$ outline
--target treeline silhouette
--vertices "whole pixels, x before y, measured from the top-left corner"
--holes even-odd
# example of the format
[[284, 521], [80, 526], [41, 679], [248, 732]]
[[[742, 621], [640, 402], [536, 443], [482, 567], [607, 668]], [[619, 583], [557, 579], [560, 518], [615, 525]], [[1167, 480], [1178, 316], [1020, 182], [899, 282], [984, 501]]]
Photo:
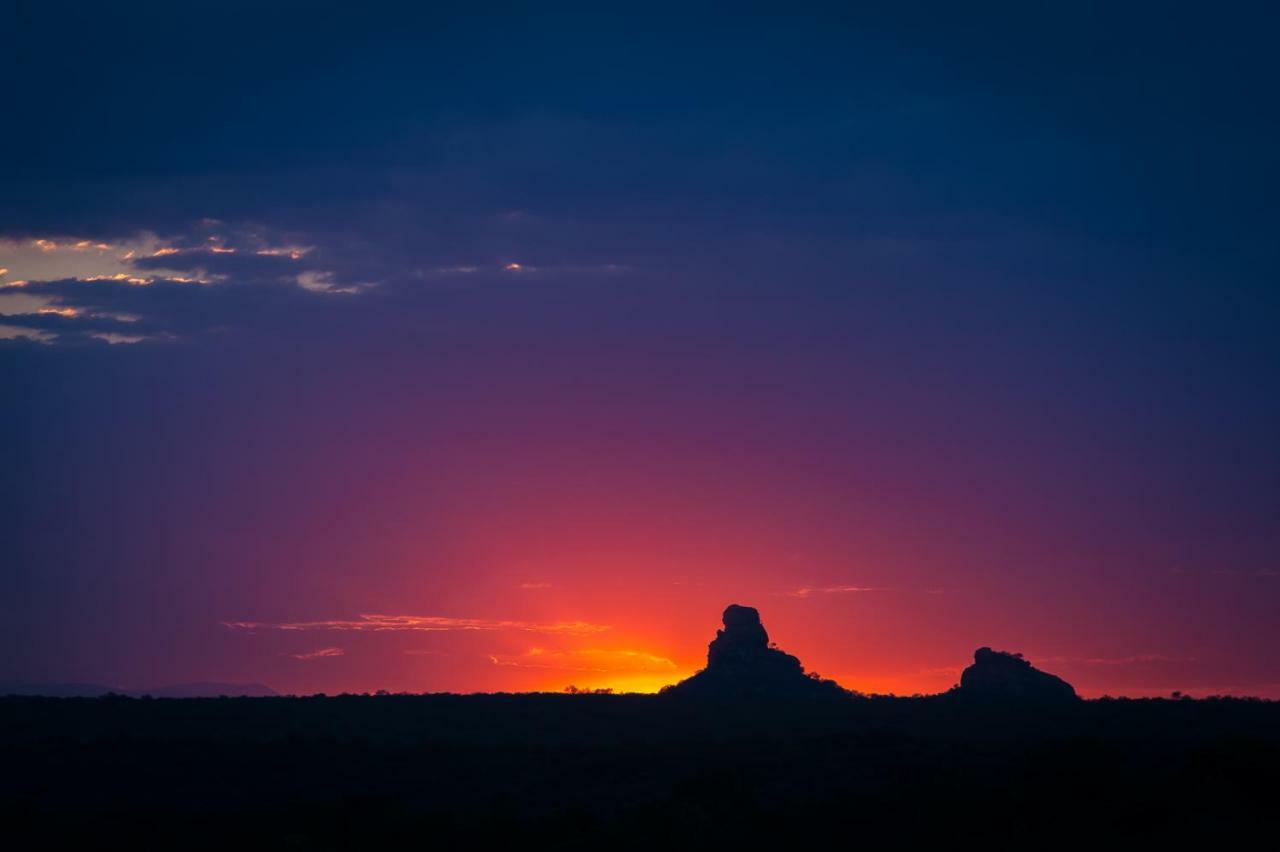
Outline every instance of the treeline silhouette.
[[1280, 826], [1280, 703], [1246, 699], [1077, 699], [1069, 686], [1012, 655], [980, 649], [959, 690], [916, 698], [861, 697], [807, 676], [797, 660], [771, 647], [754, 610], [737, 608], [712, 643], [706, 670], [675, 689], [653, 696], [600, 694], [370, 695], [201, 699], [0, 697], [0, 830], [39, 849], [84, 844], [152, 848], [368, 849], [376, 846], [470, 848], [506, 843], [577, 847], [803, 846], [980, 842], [1029, 848], [1065, 843], [1224, 843], [1273, 835]]
[[351, 848], [407, 840], [499, 841], [516, 837], [561, 842], [566, 837], [687, 844], [692, 837], [813, 839], [832, 831], [887, 838], [997, 837], [1025, 831], [1029, 842], [1051, 827], [1055, 837], [1218, 838], [1280, 828], [1274, 795], [1280, 788], [1280, 704], [1247, 700], [1101, 700], [1036, 711], [931, 698], [852, 698], [845, 704], [672, 702], [661, 696], [549, 695], [373, 696], [233, 699], [0, 699], [0, 800], [7, 834], [70, 842], [167, 838], [172, 844]]

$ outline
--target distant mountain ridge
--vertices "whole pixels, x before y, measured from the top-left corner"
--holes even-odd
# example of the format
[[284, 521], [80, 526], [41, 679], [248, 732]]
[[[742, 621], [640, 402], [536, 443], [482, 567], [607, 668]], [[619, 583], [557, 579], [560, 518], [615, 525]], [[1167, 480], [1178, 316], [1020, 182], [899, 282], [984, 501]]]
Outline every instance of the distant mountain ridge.
[[154, 688], [128, 689], [91, 683], [69, 682], [65, 683], [0, 683], [0, 696], [7, 695], [57, 697], [99, 697], [112, 694], [135, 697], [148, 696], [159, 698], [190, 698], [226, 696], [231, 697], [264, 697], [279, 696], [277, 692], [265, 684], [249, 683], [195, 682], [163, 685]]

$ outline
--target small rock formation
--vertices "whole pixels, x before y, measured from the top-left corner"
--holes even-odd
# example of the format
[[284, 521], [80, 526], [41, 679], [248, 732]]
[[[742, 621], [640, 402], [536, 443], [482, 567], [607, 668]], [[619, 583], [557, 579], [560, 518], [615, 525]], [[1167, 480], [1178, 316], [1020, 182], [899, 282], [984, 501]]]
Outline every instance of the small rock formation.
[[806, 674], [799, 659], [769, 645], [768, 635], [755, 608], [731, 604], [723, 613], [723, 627], [709, 645], [706, 668], [689, 678], [664, 690], [665, 694], [710, 699], [731, 698], [794, 699], [846, 695], [845, 691], [832, 681], [825, 681]]
[[960, 684], [956, 694], [967, 699], [1007, 703], [1060, 703], [1076, 701], [1078, 697], [1073, 687], [1061, 678], [1035, 668], [1019, 654], [992, 650], [989, 646], [975, 650], [973, 664], [962, 671]]

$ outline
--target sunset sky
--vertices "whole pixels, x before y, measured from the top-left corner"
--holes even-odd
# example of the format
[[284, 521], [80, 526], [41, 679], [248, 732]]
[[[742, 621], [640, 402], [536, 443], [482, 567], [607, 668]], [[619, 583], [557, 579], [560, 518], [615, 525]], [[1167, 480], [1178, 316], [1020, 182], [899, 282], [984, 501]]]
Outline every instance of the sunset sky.
[[312, 3], [44, 3], [0, 2], [5, 81], [0, 120], [0, 683], [93, 682], [134, 689], [192, 681], [262, 682], [282, 692], [559, 690], [568, 685], [651, 691], [699, 669], [726, 603], [757, 606], [773, 640], [820, 674], [869, 693], [944, 691], [980, 645], [1021, 652], [1086, 694], [1280, 694], [1280, 120], [1275, 13], [1262, 4], [1216, 4], [1199, 18], [1160, 4], [892, 4], [860, 13], [812, 4], [644, 5], [624, 14], [607, 5], [354, 4], [339, 14]]

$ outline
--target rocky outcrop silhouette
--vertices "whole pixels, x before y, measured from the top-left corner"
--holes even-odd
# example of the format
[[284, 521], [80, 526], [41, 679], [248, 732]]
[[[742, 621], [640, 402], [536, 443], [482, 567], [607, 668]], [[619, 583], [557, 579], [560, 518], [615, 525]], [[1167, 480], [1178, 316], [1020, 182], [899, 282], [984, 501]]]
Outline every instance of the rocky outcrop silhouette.
[[720, 699], [762, 698], [784, 700], [844, 696], [849, 695], [835, 683], [806, 673], [799, 659], [770, 645], [768, 635], [755, 608], [732, 604], [723, 613], [723, 627], [709, 645], [706, 668], [689, 678], [664, 690], [664, 694], [691, 698]]
[[1063, 679], [1035, 668], [1021, 654], [997, 651], [985, 646], [975, 651], [973, 664], [963, 670], [959, 687], [954, 694], [966, 699], [1007, 703], [1063, 703], [1077, 701], [1078, 697], [1073, 687]]

